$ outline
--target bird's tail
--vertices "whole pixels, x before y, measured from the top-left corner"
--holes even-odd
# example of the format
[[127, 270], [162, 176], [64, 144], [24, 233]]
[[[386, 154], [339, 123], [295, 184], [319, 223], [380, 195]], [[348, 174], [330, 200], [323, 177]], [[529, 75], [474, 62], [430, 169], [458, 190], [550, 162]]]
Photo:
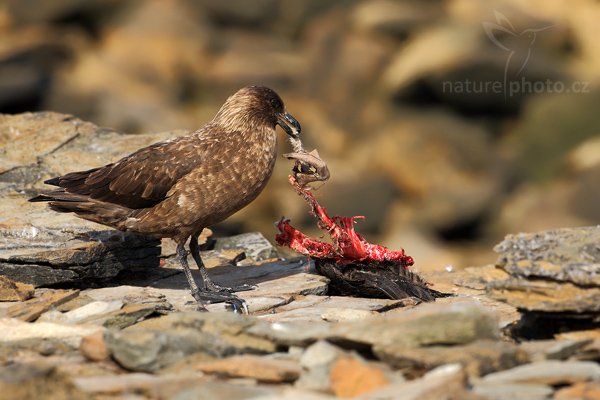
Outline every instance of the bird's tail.
[[74, 213], [80, 217], [88, 220], [106, 225], [112, 226], [118, 229], [123, 229], [122, 224], [130, 214], [131, 210], [125, 207], [92, 199], [87, 196], [67, 192], [60, 190], [44, 193], [30, 199], [29, 202], [48, 202], [49, 208], [57, 212], [66, 213]]

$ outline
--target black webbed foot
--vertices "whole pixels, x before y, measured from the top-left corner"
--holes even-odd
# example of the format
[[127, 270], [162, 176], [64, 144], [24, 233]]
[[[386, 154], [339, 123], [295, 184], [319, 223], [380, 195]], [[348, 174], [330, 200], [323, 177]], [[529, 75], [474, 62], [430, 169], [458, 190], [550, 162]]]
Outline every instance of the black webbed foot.
[[201, 307], [208, 303], [216, 303], [225, 302], [231, 311], [242, 314], [248, 314], [249, 310], [246, 301], [226, 291], [216, 291], [204, 289], [199, 289], [192, 291], [192, 295]]

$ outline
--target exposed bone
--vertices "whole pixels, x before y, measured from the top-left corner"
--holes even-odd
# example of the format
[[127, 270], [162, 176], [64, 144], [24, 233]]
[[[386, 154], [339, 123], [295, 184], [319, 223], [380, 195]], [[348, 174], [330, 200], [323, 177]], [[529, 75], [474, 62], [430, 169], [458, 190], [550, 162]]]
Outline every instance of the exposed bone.
[[320, 157], [316, 149], [310, 152], [302, 151], [304, 152], [296, 152], [284, 154], [284, 158], [296, 160], [295, 164], [292, 170], [294, 177], [300, 186], [304, 187], [310, 183], [320, 181], [325, 181], [329, 179], [330, 175], [327, 165]]

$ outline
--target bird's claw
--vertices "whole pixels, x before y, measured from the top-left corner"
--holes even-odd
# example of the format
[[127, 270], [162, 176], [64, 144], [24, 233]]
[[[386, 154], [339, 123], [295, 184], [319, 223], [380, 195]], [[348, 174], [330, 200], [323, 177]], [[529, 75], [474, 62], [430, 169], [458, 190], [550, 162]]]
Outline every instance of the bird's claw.
[[246, 301], [226, 291], [216, 291], [204, 289], [198, 289], [192, 292], [192, 295], [197, 302], [199, 306], [205, 309], [204, 304], [209, 303], [216, 303], [223, 302], [227, 303], [227, 307], [231, 309], [234, 313], [249, 314], [249, 310]]
[[248, 315], [249, 313], [249, 309], [246, 301], [242, 299], [235, 297], [235, 299], [232, 299], [228, 301], [226, 301], [226, 308], [231, 309], [231, 311], [237, 314], [243, 314]]

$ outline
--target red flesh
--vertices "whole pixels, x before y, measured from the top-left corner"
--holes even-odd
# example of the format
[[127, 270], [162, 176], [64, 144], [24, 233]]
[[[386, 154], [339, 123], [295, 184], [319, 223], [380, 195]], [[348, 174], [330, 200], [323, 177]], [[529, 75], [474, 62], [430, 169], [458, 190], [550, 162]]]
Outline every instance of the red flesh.
[[310, 190], [299, 185], [293, 176], [289, 176], [289, 181], [297, 192], [311, 205], [311, 211], [319, 220], [318, 227], [327, 231], [331, 238], [332, 244], [326, 243], [313, 239], [291, 226], [288, 219], [282, 218], [277, 225], [279, 232], [276, 236], [277, 243], [282, 246], [287, 246], [300, 253], [313, 258], [321, 258], [332, 259], [341, 264], [346, 264], [354, 262], [382, 262], [387, 261], [400, 263], [405, 267], [413, 265], [414, 261], [412, 257], [406, 255], [403, 249], [399, 251], [393, 251], [383, 246], [369, 243], [359, 234], [354, 229], [355, 220], [365, 218], [361, 216], [347, 217], [335, 216], [331, 217], [327, 214], [325, 208], [318, 203]]

